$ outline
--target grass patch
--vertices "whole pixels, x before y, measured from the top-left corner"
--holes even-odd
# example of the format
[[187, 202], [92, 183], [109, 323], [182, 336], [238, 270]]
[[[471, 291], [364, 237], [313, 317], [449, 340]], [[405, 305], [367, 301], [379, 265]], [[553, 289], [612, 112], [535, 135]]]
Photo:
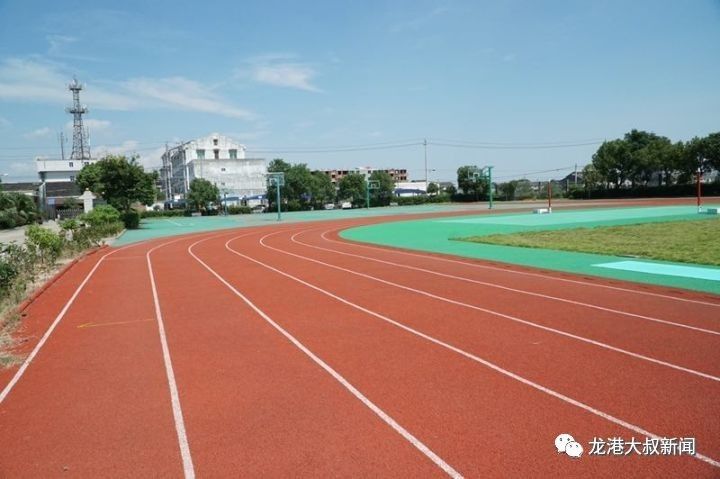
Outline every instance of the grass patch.
[[720, 219], [712, 218], [705, 220], [666, 222], [632, 225], [525, 232], [469, 237], [460, 240], [488, 244], [602, 254], [617, 256], [632, 256], [651, 259], [720, 266]]

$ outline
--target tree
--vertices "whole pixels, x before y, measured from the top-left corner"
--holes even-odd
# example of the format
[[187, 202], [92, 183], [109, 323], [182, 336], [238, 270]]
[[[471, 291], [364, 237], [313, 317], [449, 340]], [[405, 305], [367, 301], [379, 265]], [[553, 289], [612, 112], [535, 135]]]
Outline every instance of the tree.
[[153, 174], [146, 173], [135, 157], [129, 160], [124, 156], [109, 155], [96, 163], [84, 166], [78, 175], [76, 182], [83, 189], [89, 189], [103, 198], [110, 204], [122, 212], [129, 212], [133, 203], [138, 202], [149, 206], [154, 202], [156, 190]]
[[436, 195], [439, 191], [439, 187], [437, 183], [432, 182], [428, 184], [427, 189], [427, 193], [430, 195]]
[[312, 175], [311, 189], [314, 203], [317, 208], [322, 208], [323, 205], [327, 203], [334, 203], [336, 194], [336, 189], [330, 178], [322, 172], [314, 172]]
[[380, 171], [373, 171], [369, 177], [369, 181], [377, 182], [377, 188], [370, 191], [371, 199], [371, 204], [378, 206], [388, 206], [391, 200], [395, 186], [394, 180], [388, 172]]
[[206, 179], [196, 178], [191, 181], [189, 191], [187, 198], [195, 207], [199, 211], [206, 210], [210, 203], [219, 203], [219, 188]]
[[480, 177], [475, 178], [479, 172], [477, 167], [470, 165], [462, 166], [457, 170], [458, 187], [462, 190], [465, 195], [474, 195], [477, 200], [484, 195], [487, 188], [485, 180]]
[[444, 192], [451, 196], [455, 195], [457, 192], [457, 188], [453, 185], [452, 184], [444, 188]]
[[504, 183], [500, 183], [498, 186], [498, 192], [500, 196], [505, 198], [505, 200], [510, 201], [515, 199], [515, 195], [518, 183], [518, 180], [514, 180]]
[[365, 177], [358, 173], [351, 173], [342, 177], [339, 183], [338, 197], [340, 201], [350, 200], [354, 206], [361, 206], [365, 203], [366, 197], [366, 186]]

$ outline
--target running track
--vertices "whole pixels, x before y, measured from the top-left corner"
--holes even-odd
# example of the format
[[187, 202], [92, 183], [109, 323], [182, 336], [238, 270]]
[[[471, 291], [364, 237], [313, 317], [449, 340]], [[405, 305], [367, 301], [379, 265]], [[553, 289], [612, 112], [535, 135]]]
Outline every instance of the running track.
[[[368, 219], [241, 229], [163, 239], [100, 252], [81, 261], [31, 305], [25, 322], [26, 352], [36, 351], [29, 366], [0, 373], [0, 477], [204, 477], [351, 476], [420, 477], [720, 477], [720, 298], [712, 295], [578, 277], [464, 259], [355, 244], [338, 239], [337, 231], [348, 226], [377, 221]], [[643, 440], [648, 435], [697, 438], [697, 457], [587, 457], [588, 442], [595, 436]], [[586, 447], [585, 456], [577, 461], [555, 452], [553, 440], [559, 433], [570, 433]]]

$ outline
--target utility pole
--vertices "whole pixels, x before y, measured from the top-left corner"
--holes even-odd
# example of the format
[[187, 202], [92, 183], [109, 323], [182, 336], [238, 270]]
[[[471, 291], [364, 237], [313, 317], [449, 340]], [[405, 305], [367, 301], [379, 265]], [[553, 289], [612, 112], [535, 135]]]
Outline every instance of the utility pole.
[[424, 162], [425, 178], [426, 188], [427, 190], [428, 182], [428, 171], [427, 150], [427, 140], [425, 137], [423, 141], [424, 151]]
[[574, 186], [577, 187], [577, 183], [578, 169], [577, 163], [575, 163]]

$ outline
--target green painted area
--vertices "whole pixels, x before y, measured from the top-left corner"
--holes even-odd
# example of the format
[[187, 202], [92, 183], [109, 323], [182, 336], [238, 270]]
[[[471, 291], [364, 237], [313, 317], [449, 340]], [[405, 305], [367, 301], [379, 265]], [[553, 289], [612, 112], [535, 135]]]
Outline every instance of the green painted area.
[[[458, 238], [528, 231], [555, 230], [583, 227], [608, 226], [657, 222], [713, 219], [712, 215], [699, 215], [693, 206], [669, 206], [665, 207], [641, 207], [561, 211], [555, 211], [551, 214], [537, 215], [529, 213], [483, 215], [475, 217], [448, 218], [394, 222], [353, 228], [341, 232], [341, 236], [351, 240], [423, 251], [435, 252], [594, 276], [676, 287], [720, 294], [720, 281], [656, 274], [642, 271], [598, 267], [597, 264], [618, 262], [628, 258], [617, 256], [475, 243], [452, 240]], [[642, 262], [673, 265], [678, 263], [648, 260]]]
[[567, 230], [528, 231], [509, 234], [499, 234], [468, 237], [463, 240], [490, 244], [602, 254], [621, 256], [634, 256], [640, 258], [665, 261], [720, 266], [720, 219], [704, 216], [703, 220], [675, 221], [613, 226], [584, 227]]
[[[270, 212], [261, 214], [200, 217], [178, 217], [143, 219], [139, 229], [127, 231], [114, 242], [115, 247], [140, 241], [170, 236], [234, 228], [278, 224], [276, 213]], [[446, 212], [461, 211], [468, 208], [468, 205], [446, 204], [429, 204], [425, 205], [363, 209], [288, 212], [282, 214], [282, 223], [331, 220], [391, 215], [408, 215], [432, 212]], [[482, 209], [487, 207], [483, 205], [476, 205], [472, 208]]]

